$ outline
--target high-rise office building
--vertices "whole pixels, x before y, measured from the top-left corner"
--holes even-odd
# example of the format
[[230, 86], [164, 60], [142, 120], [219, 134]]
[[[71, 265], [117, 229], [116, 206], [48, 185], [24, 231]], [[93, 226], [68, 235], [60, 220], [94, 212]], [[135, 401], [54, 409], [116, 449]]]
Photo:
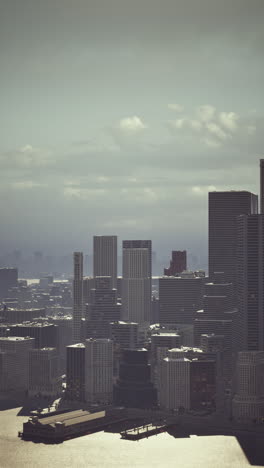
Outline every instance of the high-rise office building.
[[13, 287], [17, 287], [18, 276], [18, 272], [17, 268], [0, 268], [0, 299], [7, 297], [9, 297], [8, 294], [8, 290]]
[[263, 313], [264, 303], [264, 214], [246, 216], [244, 215], [239, 216], [237, 220], [238, 227], [237, 246], [237, 291], [239, 314], [239, 328], [240, 332], [239, 336], [238, 347], [240, 351], [264, 351], [264, 317]]
[[67, 385], [66, 390], [66, 398], [70, 400], [85, 401], [85, 345], [82, 343], [77, 343], [73, 345], [67, 346], [67, 360], [66, 381]]
[[90, 302], [86, 306], [86, 338], [110, 338], [110, 322], [120, 320], [121, 312], [121, 304], [117, 302], [117, 290], [111, 287], [112, 283], [112, 278], [108, 276], [104, 277], [94, 277], [94, 283], [95, 287], [90, 291]]
[[58, 338], [58, 348], [57, 348], [59, 363], [58, 363], [61, 375], [66, 372], [66, 347], [72, 344], [72, 323], [73, 321], [71, 316], [67, 316], [63, 315], [64, 316], [56, 316], [48, 317], [49, 322], [57, 326]]
[[238, 353], [237, 368], [237, 391], [232, 402], [232, 408], [233, 418], [238, 421], [247, 423], [254, 421], [262, 421], [264, 414], [264, 352], [247, 351]]
[[35, 338], [11, 336], [13, 337], [0, 337], [0, 391], [27, 391], [29, 384], [29, 352], [34, 346]]
[[79, 343], [81, 340], [81, 327], [83, 312], [83, 252], [74, 252], [74, 268], [73, 291], [73, 343]]
[[13, 308], [6, 306], [1, 312], [1, 316], [2, 318], [5, 322], [10, 324], [21, 323], [25, 321], [30, 321], [40, 317], [45, 317], [46, 315], [46, 309], [30, 308], [31, 309], [19, 308]]
[[236, 256], [237, 222], [237, 216], [243, 214], [256, 214], [258, 210], [258, 197], [250, 192], [244, 191], [227, 191], [225, 192], [209, 192], [209, 276], [211, 281], [215, 282], [219, 282], [219, 276], [222, 276], [225, 281], [234, 284], [234, 294], [236, 290], [235, 280], [236, 282]]
[[165, 268], [164, 271], [164, 275], [167, 276], [174, 276], [178, 275], [184, 271], [187, 270], [187, 256], [186, 251], [172, 251], [172, 259], [170, 260], [170, 264], [169, 268]]
[[34, 343], [35, 348], [43, 348], [47, 347], [56, 348], [58, 347], [58, 328], [56, 325], [49, 323], [46, 319], [43, 321], [25, 322], [18, 324], [10, 325], [8, 334], [9, 336], [22, 337], [28, 337], [35, 338]]
[[95, 278], [93, 277], [84, 277], [83, 280], [83, 300], [84, 306], [89, 303], [91, 302], [91, 291], [95, 286]]
[[152, 272], [151, 274], [152, 259], [151, 240], [130, 240], [128, 241], [123, 241], [123, 268], [122, 291], [122, 316], [123, 320], [136, 322], [140, 325], [144, 323], [150, 323], [151, 307], [151, 282]]
[[113, 397], [113, 342], [109, 339], [92, 339], [92, 338], [85, 341], [85, 398], [88, 403], [95, 403], [108, 404], [112, 403]]
[[157, 399], [157, 394], [156, 390], [151, 382], [150, 376], [151, 372], [150, 364], [148, 364], [148, 354], [147, 350], [143, 348], [137, 349], [127, 349], [123, 351], [120, 367], [119, 378], [114, 388], [114, 400], [115, 404], [131, 408], [150, 408], [156, 405]]
[[56, 396], [59, 392], [61, 383], [59, 379], [58, 358], [57, 350], [54, 348], [44, 348], [40, 349], [31, 349], [29, 353], [29, 395], [33, 396], [39, 394], [43, 396]]
[[200, 308], [202, 301], [204, 278], [198, 277], [193, 274], [186, 276], [177, 277], [169, 276], [171, 277], [165, 276], [159, 279], [159, 309], [160, 323], [165, 325], [168, 324], [193, 324], [195, 312]]
[[264, 159], [260, 159], [260, 213], [263, 214], [264, 214]]
[[114, 347], [120, 350], [132, 348], [137, 348], [138, 342], [138, 324], [131, 322], [116, 321], [111, 323], [110, 324], [110, 337], [113, 341]]
[[211, 357], [203, 354], [200, 349], [177, 348], [168, 350], [167, 357], [162, 360], [158, 368], [159, 396], [159, 402], [161, 407], [168, 410], [181, 409], [188, 409], [198, 410], [206, 408], [214, 409], [215, 405], [216, 377], [216, 365], [215, 360]]
[[117, 288], [117, 236], [93, 236], [93, 277], [102, 276], [111, 276], [111, 288]]

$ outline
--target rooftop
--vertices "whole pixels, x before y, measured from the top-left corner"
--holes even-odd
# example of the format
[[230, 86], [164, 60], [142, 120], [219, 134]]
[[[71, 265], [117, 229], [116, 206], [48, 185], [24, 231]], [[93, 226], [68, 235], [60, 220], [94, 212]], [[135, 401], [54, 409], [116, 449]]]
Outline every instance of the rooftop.
[[7, 337], [0, 337], [0, 341], [11, 341], [9, 342], [16, 341], [20, 341], [31, 340], [35, 340], [35, 338], [29, 337], [22, 337], [11, 336]]
[[38, 422], [42, 425], [50, 425], [54, 427], [56, 423], [63, 423], [67, 426], [70, 426], [105, 417], [105, 411], [90, 414], [88, 411], [82, 410], [77, 410], [66, 413], [59, 414], [44, 418], [39, 419]]

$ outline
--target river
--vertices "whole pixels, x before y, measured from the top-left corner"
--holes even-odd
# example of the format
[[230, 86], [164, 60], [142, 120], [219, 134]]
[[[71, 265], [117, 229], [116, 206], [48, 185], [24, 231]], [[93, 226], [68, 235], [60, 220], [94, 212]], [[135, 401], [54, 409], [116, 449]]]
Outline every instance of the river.
[[22, 430], [23, 422], [29, 417], [17, 416], [21, 408], [12, 408], [0, 412], [0, 468], [62, 468], [76, 468], [89, 467], [100, 468], [129, 468], [143, 467], [176, 468], [232, 468], [242, 468], [250, 466], [240, 446], [235, 437], [217, 436], [195, 437], [177, 439], [165, 433], [135, 442], [120, 439], [120, 434], [101, 432], [70, 440], [58, 445], [48, 445], [20, 440], [17, 436], [18, 431]]

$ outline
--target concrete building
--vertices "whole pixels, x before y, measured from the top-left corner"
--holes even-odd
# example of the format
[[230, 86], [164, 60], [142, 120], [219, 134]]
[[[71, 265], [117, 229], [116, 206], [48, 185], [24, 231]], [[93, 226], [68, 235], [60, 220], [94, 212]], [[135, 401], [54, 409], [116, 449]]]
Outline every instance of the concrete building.
[[9, 296], [8, 293], [9, 289], [17, 286], [18, 276], [18, 272], [17, 268], [0, 268], [0, 300], [4, 298]]
[[250, 192], [244, 191], [228, 191], [224, 192], [209, 192], [209, 273], [210, 281], [219, 282], [217, 279], [219, 273], [221, 272], [225, 282], [229, 282], [233, 284], [235, 289], [236, 273], [236, 253], [237, 225], [236, 220], [237, 216], [243, 214], [247, 215], [257, 213], [258, 207], [258, 197]]
[[168, 350], [166, 358], [161, 361], [159, 368], [159, 373], [158, 377], [159, 385], [159, 403], [162, 408], [168, 410], [198, 410], [206, 408], [214, 409], [215, 405], [216, 377], [215, 360], [210, 359], [206, 356], [200, 360], [199, 355], [203, 354], [200, 349], [179, 348]]
[[151, 240], [133, 240], [131, 241], [123, 241], [123, 268], [122, 291], [122, 319], [126, 321], [132, 321], [139, 324], [150, 323], [151, 309], [151, 274], [152, 259]]
[[32, 396], [38, 395], [45, 396], [54, 396], [58, 395], [60, 391], [61, 383], [59, 378], [58, 357], [57, 350], [54, 348], [43, 348], [41, 349], [31, 349], [29, 353], [29, 395]]
[[71, 316], [65, 316], [67, 315], [60, 316], [56, 316], [48, 317], [48, 321], [53, 324], [57, 327], [58, 343], [57, 351], [58, 353], [58, 364], [61, 375], [66, 372], [66, 368], [67, 354], [66, 347], [72, 344], [72, 336], [73, 320]]
[[264, 214], [264, 159], [260, 159], [260, 213], [263, 214]]
[[83, 316], [83, 252], [74, 252], [74, 268], [73, 291], [73, 343], [79, 343], [81, 340], [81, 320]]
[[58, 329], [56, 325], [50, 323], [46, 320], [35, 322], [24, 322], [20, 324], [10, 325], [9, 330], [9, 336], [13, 336], [28, 337], [35, 338], [35, 348], [43, 348], [47, 347], [56, 348], [58, 347]]
[[160, 348], [164, 347], [168, 349], [177, 348], [181, 347], [181, 337], [179, 333], [175, 331], [176, 332], [169, 332], [163, 331], [165, 332], [161, 332], [153, 333], [151, 336], [151, 358], [153, 362], [153, 359], [156, 363], [157, 357], [157, 349]]
[[163, 277], [159, 279], [159, 308], [160, 322], [162, 325], [175, 324], [193, 324], [195, 311], [201, 306], [202, 301], [204, 278], [198, 277], [193, 273], [190, 273], [190, 275], [186, 277]]
[[[179, 348], [181, 345], [181, 338], [180, 334], [176, 331], [175, 332], [171, 331], [172, 332], [166, 331], [158, 331], [151, 334], [150, 360], [151, 366], [151, 379], [157, 389], [158, 386], [157, 377], [159, 362], [158, 356], [162, 356], [162, 350], [167, 350], [175, 348]], [[163, 356], [166, 357], [166, 354]]]
[[114, 343], [114, 347], [117, 348], [117, 347], [121, 350], [131, 348], [137, 348], [138, 342], [138, 324], [133, 322], [116, 321], [110, 323], [110, 337]]
[[85, 345], [82, 343], [74, 344], [74, 345], [67, 346], [66, 385], [67, 383], [66, 392], [66, 398], [73, 401], [85, 401]]
[[121, 362], [122, 354], [124, 349], [129, 349], [138, 348], [139, 336], [138, 324], [133, 322], [118, 321], [110, 323], [110, 338], [113, 342], [114, 355], [114, 378], [118, 376], [119, 374], [120, 360]]
[[3, 317], [4, 321], [10, 324], [23, 323], [21, 322], [27, 321], [31, 321], [36, 318], [41, 317], [45, 317], [46, 315], [46, 310], [42, 308], [43, 309], [37, 308], [32, 308], [28, 309], [16, 308], [4, 307], [2, 311], [0, 311], [0, 315]]
[[94, 277], [92, 277], [88, 276], [83, 278], [83, 300], [84, 306], [89, 303], [91, 302], [91, 290], [95, 288], [95, 281]]
[[232, 408], [233, 418], [237, 421], [247, 423], [255, 421], [262, 421], [264, 414], [264, 352], [252, 351], [238, 352], [237, 369], [237, 391], [232, 402]]
[[250, 216], [242, 215], [237, 218], [238, 231], [237, 238], [237, 291], [239, 314], [239, 326], [238, 349], [242, 351], [264, 351], [264, 314], [263, 316], [264, 303], [264, 214]]
[[151, 382], [151, 369], [148, 363], [148, 353], [146, 349], [142, 348], [137, 349], [127, 349], [123, 351], [122, 360], [120, 366], [119, 378], [114, 388], [114, 401], [116, 405], [132, 408], [151, 408], [157, 404], [157, 394], [156, 390]]
[[117, 236], [93, 236], [93, 277], [103, 276], [107, 276], [111, 277], [111, 288], [117, 288]]
[[187, 270], [187, 255], [186, 251], [172, 251], [172, 259], [170, 260], [170, 264], [169, 268], [165, 268], [164, 271], [164, 275], [167, 276], [176, 276], [180, 274], [184, 271]]
[[112, 285], [112, 278], [109, 276], [105, 277], [98, 277], [94, 278], [94, 282], [95, 288], [90, 290], [90, 303], [86, 305], [86, 338], [110, 338], [110, 322], [120, 320], [121, 314], [121, 304], [117, 302], [117, 290], [111, 287]]
[[93, 338], [85, 340], [85, 398], [88, 403], [92, 404], [96, 403], [107, 404], [111, 404], [113, 400], [113, 342], [109, 339], [91, 339]]
[[29, 382], [29, 352], [34, 346], [34, 339], [29, 337], [19, 337], [14, 336], [10, 337], [0, 337], [0, 391], [4, 392], [9, 391], [22, 391], [24, 392], [28, 390]]

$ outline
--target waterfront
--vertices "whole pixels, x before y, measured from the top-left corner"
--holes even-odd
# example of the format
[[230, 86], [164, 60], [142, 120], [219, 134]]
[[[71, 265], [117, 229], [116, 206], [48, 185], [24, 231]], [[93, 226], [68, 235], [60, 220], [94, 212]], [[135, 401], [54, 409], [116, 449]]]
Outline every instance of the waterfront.
[[22, 468], [72, 467], [92, 467], [96, 468], [111, 467], [127, 468], [132, 467], [146, 467], [209, 468], [227, 467], [242, 468], [250, 465], [235, 437], [217, 436], [196, 437], [176, 439], [169, 434], [165, 433], [135, 442], [120, 439], [119, 433], [100, 432], [90, 435], [70, 440], [58, 445], [48, 445], [20, 440], [17, 436], [18, 431], [22, 429], [23, 423], [28, 417], [16, 415], [21, 411], [19, 407], [6, 410], [0, 412], [1, 423], [0, 428], [0, 452], [1, 456], [0, 463], [1, 468], [14, 468], [18, 466]]

